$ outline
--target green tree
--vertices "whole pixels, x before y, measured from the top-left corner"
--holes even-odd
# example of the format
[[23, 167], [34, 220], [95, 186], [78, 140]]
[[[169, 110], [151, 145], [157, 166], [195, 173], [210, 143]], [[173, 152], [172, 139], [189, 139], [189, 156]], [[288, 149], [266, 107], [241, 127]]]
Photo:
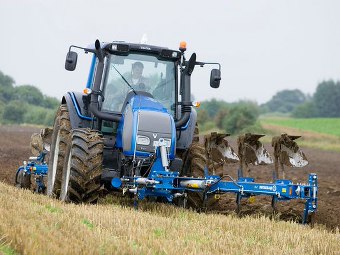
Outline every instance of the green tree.
[[319, 84], [314, 94], [313, 99], [318, 118], [319, 117], [340, 117], [340, 82], [335, 82], [332, 80], [328, 80], [330, 81], [325, 81]]
[[316, 117], [318, 114], [315, 104], [313, 100], [309, 100], [309, 101], [297, 106], [294, 110], [292, 114], [293, 117], [298, 118], [309, 118]]
[[198, 117], [198, 122], [202, 131], [204, 131], [216, 129], [216, 127], [222, 128], [222, 124], [223, 117], [227, 114], [228, 110], [230, 104], [224, 101], [220, 100], [213, 99], [211, 100], [201, 102], [201, 107], [197, 109]]
[[263, 111], [276, 112], [288, 113], [294, 111], [295, 107], [305, 102], [307, 98], [306, 95], [296, 88], [295, 90], [283, 90], [278, 92], [273, 96], [271, 100], [261, 106], [263, 110]]
[[49, 111], [45, 117], [44, 122], [43, 124], [47, 126], [53, 126], [54, 120], [56, 114], [54, 110], [49, 110]]
[[24, 102], [35, 105], [40, 105], [41, 107], [44, 103], [44, 97], [41, 91], [37, 88], [31, 85], [22, 85], [24, 86], [15, 87], [14, 90], [15, 95], [14, 96], [15, 99]]
[[229, 106], [228, 108], [226, 107], [222, 107], [218, 112], [215, 118], [215, 122], [217, 127], [221, 129], [223, 129], [223, 122], [224, 118], [228, 115], [230, 111]]
[[5, 88], [12, 87], [13, 87], [14, 82], [15, 83], [12, 77], [9, 76], [4, 74], [1, 70], [0, 73], [0, 86]]
[[3, 114], [5, 106], [5, 103], [4, 102], [0, 100], [0, 122], [1, 124], [3, 122], [2, 117], [3, 119]]
[[207, 111], [203, 109], [202, 110], [198, 110], [197, 113], [198, 117], [197, 115], [197, 121], [199, 125], [203, 125], [205, 123], [210, 120], [210, 118]]
[[39, 89], [31, 85], [27, 85], [14, 87], [14, 81], [11, 77], [4, 74], [0, 70], [0, 123], [27, 123], [47, 125], [52, 125], [54, 118], [55, 112], [60, 102], [55, 98], [43, 95]]
[[25, 114], [27, 110], [27, 106], [26, 104], [21, 102], [22, 101], [11, 101], [4, 107], [2, 117], [4, 123], [23, 123], [24, 117]]
[[53, 123], [55, 112], [54, 110], [45, 108], [40, 106], [38, 106], [28, 105], [27, 110], [24, 115], [23, 122], [26, 123], [34, 124], [45, 125], [51, 126]]
[[44, 98], [42, 106], [43, 106], [50, 109], [57, 109], [60, 103], [60, 101], [53, 97], [45, 96], [44, 97]]
[[246, 128], [255, 124], [259, 115], [259, 108], [257, 104], [253, 102], [243, 101], [237, 104], [233, 105], [230, 109], [230, 110], [229, 114], [224, 117], [223, 122], [223, 129], [228, 133], [235, 134]]
[[10, 76], [3, 74], [0, 70], [0, 101], [7, 102], [11, 100], [12, 98], [14, 93], [13, 88], [14, 80]]
[[228, 102], [227, 104], [226, 102], [221, 100], [211, 99], [212, 100], [204, 101], [201, 104], [200, 110], [206, 110], [210, 118], [215, 118], [215, 117], [218, 113], [221, 108], [224, 108], [228, 106]]

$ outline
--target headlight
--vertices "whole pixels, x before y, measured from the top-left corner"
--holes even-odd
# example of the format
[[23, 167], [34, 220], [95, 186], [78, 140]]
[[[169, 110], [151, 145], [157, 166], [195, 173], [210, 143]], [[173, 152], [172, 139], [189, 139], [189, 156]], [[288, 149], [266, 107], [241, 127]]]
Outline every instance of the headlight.
[[150, 143], [150, 139], [148, 137], [144, 136], [142, 136], [138, 135], [137, 138], [137, 144], [142, 145], [149, 145]]

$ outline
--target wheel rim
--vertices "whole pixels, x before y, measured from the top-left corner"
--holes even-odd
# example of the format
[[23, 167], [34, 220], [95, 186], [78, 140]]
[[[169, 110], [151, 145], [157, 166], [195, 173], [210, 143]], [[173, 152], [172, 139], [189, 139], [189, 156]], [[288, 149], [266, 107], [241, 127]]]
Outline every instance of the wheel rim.
[[63, 181], [61, 189], [60, 200], [65, 201], [67, 200], [68, 196], [68, 191], [70, 176], [71, 166], [72, 154], [70, 150], [68, 157], [67, 165], [63, 172]]
[[21, 169], [17, 172], [16, 177], [16, 187], [17, 187], [21, 188], [22, 178], [23, 173], [23, 169]]
[[49, 169], [48, 171], [51, 171], [51, 176], [50, 183], [51, 183], [48, 187], [47, 194], [52, 196], [55, 183], [57, 168], [58, 161], [59, 157], [60, 134], [60, 130], [58, 130], [55, 147], [54, 152], [54, 156], [53, 160], [52, 169], [51, 170]]

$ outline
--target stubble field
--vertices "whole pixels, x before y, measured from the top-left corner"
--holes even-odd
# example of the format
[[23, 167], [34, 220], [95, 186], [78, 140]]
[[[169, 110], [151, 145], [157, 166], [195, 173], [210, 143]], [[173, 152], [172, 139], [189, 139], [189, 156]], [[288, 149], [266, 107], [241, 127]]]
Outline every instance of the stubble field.
[[[296, 252], [309, 253], [336, 253], [339, 248], [339, 233], [336, 229], [340, 227], [340, 186], [339, 153], [305, 148], [304, 150], [311, 164], [302, 169], [287, 169], [287, 178], [297, 182], [307, 182], [308, 173], [317, 173], [319, 178], [319, 207], [316, 220], [316, 229], [312, 232], [315, 238], [321, 238], [320, 243], [307, 234], [310, 230], [285, 221], [300, 221], [304, 203], [297, 201], [281, 203], [279, 207], [279, 214], [275, 217], [284, 221], [273, 221], [258, 215], [271, 215], [270, 199], [258, 197], [254, 203], [244, 200], [241, 213], [244, 218], [238, 219], [233, 212], [235, 208], [235, 197], [230, 195], [223, 195], [219, 201], [213, 201], [212, 210], [204, 215], [191, 212], [187, 210], [168, 208], [164, 205], [152, 206], [144, 205], [146, 209], [136, 213], [131, 207], [121, 209], [123, 214], [128, 215], [136, 223], [137, 229], [143, 223], [132, 215], [141, 213], [152, 230], [143, 230], [142, 235], [150, 234], [148, 242], [159, 239], [161, 243], [166, 242], [167, 238], [173, 238], [177, 235], [169, 230], [173, 228], [171, 221], [166, 223], [162, 221], [170, 217], [182, 233], [177, 232], [182, 241], [177, 248], [166, 247], [162, 248], [154, 244], [156, 248], [153, 253], [152, 245], [143, 246], [141, 238], [129, 234], [129, 228], [133, 228], [133, 224], [127, 223], [125, 236], [123, 229], [120, 237], [110, 236], [110, 230], [113, 226], [104, 226], [106, 219], [97, 219], [95, 214], [87, 215], [84, 210], [102, 210], [106, 213], [111, 214], [106, 210], [118, 210], [118, 205], [110, 205], [109, 209], [104, 205], [88, 207], [64, 204], [45, 197], [20, 192], [15, 199], [15, 190], [10, 189], [3, 194], [2, 208], [6, 213], [2, 215], [0, 227], [0, 247], [1, 240], [18, 250], [28, 254], [33, 254], [40, 246], [33, 241], [27, 242], [19, 240], [22, 236], [15, 239], [16, 233], [6, 233], [6, 225], [10, 229], [10, 224], [15, 224], [16, 219], [11, 219], [12, 223], [5, 225], [6, 217], [16, 212], [24, 216], [17, 223], [31, 225], [29, 220], [25, 217], [34, 217], [34, 212], [24, 212], [12, 207], [19, 207], [22, 202], [29, 197], [38, 213], [37, 217], [42, 217], [46, 214], [52, 214], [54, 218], [50, 224], [56, 224], [53, 231], [57, 231], [63, 224], [57, 216], [61, 211], [63, 221], [71, 226], [77, 220], [75, 227], [85, 226], [84, 234], [94, 228], [97, 232], [90, 235], [98, 235], [98, 241], [103, 247], [104, 254], [110, 253], [106, 248], [111, 246], [105, 243], [109, 240], [99, 234], [106, 235], [115, 242], [120, 238], [127, 239], [128, 253], [161, 254], [172, 254], [186, 247], [200, 247], [205, 250], [204, 245], [211, 242], [217, 253], [223, 251], [223, 247], [208, 236], [215, 236], [214, 232], [216, 228], [221, 238], [220, 242], [227, 244], [227, 241], [238, 241], [232, 235], [241, 235], [234, 232], [238, 225], [240, 231], [247, 232], [245, 239], [247, 243], [243, 243], [244, 253], [250, 252], [251, 248], [258, 247], [258, 252], [270, 251], [279, 254], [280, 250], [270, 249], [271, 245], [276, 245], [288, 254]], [[30, 156], [29, 140], [32, 133], [37, 132], [38, 128], [18, 126], [0, 126], [0, 179], [2, 189], [14, 184], [15, 172], [19, 165]], [[271, 181], [272, 166], [263, 166], [252, 168], [250, 175], [260, 182], [267, 182]], [[264, 237], [260, 232], [252, 233], [252, 227], [260, 228], [264, 223], [264, 229], [271, 229], [278, 232], [277, 237], [281, 235], [280, 228], [288, 236], [283, 236], [281, 241], [268, 238], [273, 234], [268, 233]], [[180, 220], [174, 220], [177, 214], [190, 218], [187, 224], [188, 233], [183, 232]], [[290, 231], [294, 232], [299, 231], [309, 239], [294, 240], [289, 237]], [[229, 165], [224, 167], [224, 172], [236, 177], [237, 165]], [[34, 227], [31, 231], [37, 231], [35, 241], [41, 233], [40, 227], [33, 223]], [[153, 225], [154, 217], [162, 219], [159, 224]], [[237, 253], [237, 246], [232, 246], [229, 253]], [[48, 244], [49, 249], [57, 249], [58, 245]], [[22, 225], [20, 232], [24, 235], [28, 234]], [[190, 227], [201, 227], [203, 232], [198, 229], [190, 231]], [[210, 226], [205, 229], [201, 223], [196, 226], [199, 221]], [[218, 224], [223, 224], [233, 228], [229, 230]], [[199, 253], [204, 250], [195, 249], [191, 253]], [[314, 245], [308, 250], [309, 243], [315, 241]], [[118, 243], [115, 248], [123, 247], [123, 243]], [[76, 235], [68, 232], [64, 237]], [[256, 238], [261, 238], [269, 243], [264, 243]], [[285, 242], [289, 239], [291, 243], [287, 247]], [[53, 250], [56, 255], [63, 250]], [[70, 211], [70, 217], [63, 213]], [[121, 221], [129, 220], [124, 216]], [[85, 251], [80, 249], [73, 250], [80, 252]], [[246, 221], [249, 226], [242, 226]], [[161, 224], [169, 224], [168, 228]], [[267, 146], [271, 153], [273, 149]], [[7, 198], [10, 202], [3, 202]], [[229, 222], [236, 222], [231, 226]], [[60, 231], [67, 233], [66, 229]], [[138, 229], [134, 234], [140, 233]], [[204, 232], [211, 230], [210, 234]], [[102, 202], [107, 204], [107, 199]], [[43, 233], [48, 230], [43, 228]], [[216, 213], [229, 215], [217, 215]], [[335, 231], [335, 234], [327, 233]], [[192, 236], [192, 240], [186, 238]], [[319, 246], [325, 246], [318, 250]], [[215, 221], [221, 222], [216, 225]], [[316, 237], [320, 234], [325, 236]], [[70, 252], [74, 249], [72, 245]], [[95, 253], [100, 253], [98, 249]]]

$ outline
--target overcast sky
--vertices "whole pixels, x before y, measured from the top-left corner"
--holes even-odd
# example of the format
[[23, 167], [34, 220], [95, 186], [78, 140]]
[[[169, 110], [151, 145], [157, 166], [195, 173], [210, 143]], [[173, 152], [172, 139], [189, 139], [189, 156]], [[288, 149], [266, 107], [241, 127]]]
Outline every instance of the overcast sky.
[[179, 41], [187, 41], [187, 57], [195, 51], [198, 61], [209, 61], [220, 62], [222, 66], [222, 78], [220, 88], [216, 90], [209, 87], [210, 67], [198, 68], [193, 72], [192, 90], [196, 100], [218, 98], [231, 102], [243, 99], [248, 99], [263, 103], [267, 101], [278, 91], [285, 89], [299, 89], [306, 93], [313, 93], [318, 83], [325, 79], [340, 80], [340, 0], [245, 0], [185, 1], [181, 0], [163, 1], [159, 0], [131, 1], [99, 0], [95, 1], [37, 0], [0, 0], [0, 70], [15, 79], [17, 85], [31, 84], [40, 88], [44, 94], [60, 98], [67, 91], [80, 91], [85, 87], [91, 59], [89, 55], [79, 54], [76, 72], [69, 72], [64, 69], [64, 62], [69, 45], [74, 44], [81, 46], [92, 44], [97, 38], [101, 41], [109, 42], [115, 40], [122, 40], [130, 42], [139, 42], [143, 34], [147, 35], [149, 44], [178, 49]]

